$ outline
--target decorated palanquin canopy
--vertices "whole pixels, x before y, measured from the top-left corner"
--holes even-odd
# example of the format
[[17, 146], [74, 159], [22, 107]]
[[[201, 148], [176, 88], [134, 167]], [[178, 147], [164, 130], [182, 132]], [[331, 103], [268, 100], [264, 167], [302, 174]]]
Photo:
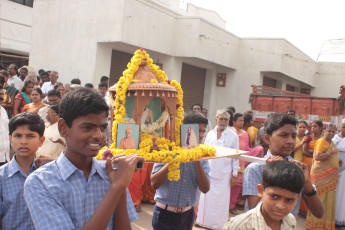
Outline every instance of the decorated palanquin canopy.
[[[157, 77], [147, 66], [147, 59], [143, 58], [136, 73], [133, 76], [132, 80], [127, 89], [126, 97], [134, 100], [130, 100], [134, 108], [130, 114], [127, 112], [126, 116], [131, 118], [133, 120], [131, 121], [127, 119], [127, 122], [138, 124], [140, 127], [141, 132], [150, 134], [154, 136], [157, 129], [161, 129], [161, 136], [171, 141], [175, 141], [175, 120], [178, 107], [182, 108], [181, 104], [177, 105], [177, 100], [179, 97], [178, 93], [175, 87], [171, 86], [169, 81], [162, 83], [160, 79], [164, 80], [164, 78]], [[160, 108], [158, 108], [160, 116], [155, 122], [154, 120], [146, 122], [143, 116], [146, 115], [145, 109], [149, 109], [148, 106], [151, 99], [156, 99], [155, 106]], [[109, 90], [115, 98], [116, 96], [116, 91], [117, 87], [121, 88], [118, 83], [111, 87]], [[161, 76], [166, 74], [162, 71], [159, 71], [152, 63], [152, 68]], [[130, 105], [125, 105], [127, 111]], [[128, 99], [126, 103], [129, 103]]]
[[[96, 158], [99, 159], [106, 159], [107, 155], [126, 154], [136, 153], [144, 157], [147, 162], [154, 162], [169, 163], [168, 170], [168, 179], [177, 181], [180, 177], [179, 163], [186, 163], [207, 156], [214, 156], [216, 152], [214, 148], [209, 146], [203, 145], [189, 149], [182, 149], [180, 142], [180, 129], [183, 119], [183, 92], [179, 83], [174, 80], [170, 81], [164, 72], [157, 66], [143, 48], [136, 51], [119, 81], [109, 89], [110, 95], [111, 110], [112, 132], [112, 142], [111, 146], [102, 148]], [[135, 124], [139, 125], [140, 135], [139, 145], [138, 149], [120, 149], [116, 146], [118, 123]]]

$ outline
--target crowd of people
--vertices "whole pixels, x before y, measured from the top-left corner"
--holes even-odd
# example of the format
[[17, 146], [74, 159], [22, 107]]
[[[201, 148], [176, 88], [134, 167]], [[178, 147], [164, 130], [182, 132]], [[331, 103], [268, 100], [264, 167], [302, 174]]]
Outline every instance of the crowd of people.
[[[59, 83], [59, 72], [40, 70], [38, 76], [29, 73], [27, 67], [18, 68], [13, 64], [9, 65], [6, 71], [0, 63], [0, 161], [2, 165], [0, 169], [0, 213], [2, 229], [95, 229], [130, 229], [130, 222], [138, 218], [141, 200], [155, 203], [152, 222], [153, 229], [192, 229], [194, 225], [210, 229], [296, 229], [296, 215], [304, 216], [306, 229], [335, 229], [336, 225], [345, 226], [345, 204], [341, 196], [345, 193], [345, 172], [343, 162], [345, 158], [345, 118], [338, 127], [332, 124], [323, 125], [322, 121], [314, 121], [309, 126], [307, 122], [297, 120], [292, 109], [283, 114], [271, 113], [261, 127], [254, 127], [254, 112], [236, 113], [234, 107], [217, 110], [215, 129], [208, 118], [208, 110], [200, 104], [194, 104], [184, 115], [183, 124], [199, 124], [199, 142], [213, 146], [218, 146], [247, 151], [246, 155], [266, 159], [266, 165], [242, 161], [232, 158], [222, 158], [180, 164], [180, 181], [167, 180], [170, 165], [161, 163], [146, 164], [145, 171], [135, 171], [136, 164], [145, 160], [138, 155], [117, 155], [106, 160], [105, 166], [94, 158], [101, 147], [109, 143], [109, 109], [107, 92], [109, 78], [103, 75], [96, 91], [90, 82], [82, 86], [80, 79], [74, 79], [68, 84]], [[112, 170], [112, 165], [115, 161], [119, 164], [116, 171]], [[229, 220], [229, 211], [233, 216]]]

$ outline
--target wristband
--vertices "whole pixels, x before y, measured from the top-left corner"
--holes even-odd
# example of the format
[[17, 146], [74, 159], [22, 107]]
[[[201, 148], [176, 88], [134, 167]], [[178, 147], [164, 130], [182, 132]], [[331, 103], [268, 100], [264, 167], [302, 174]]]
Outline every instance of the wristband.
[[312, 184], [313, 188], [313, 191], [309, 192], [305, 192], [303, 189], [303, 193], [308, 196], [313, 196], [317, 194], [317, 190], [314, 184]]

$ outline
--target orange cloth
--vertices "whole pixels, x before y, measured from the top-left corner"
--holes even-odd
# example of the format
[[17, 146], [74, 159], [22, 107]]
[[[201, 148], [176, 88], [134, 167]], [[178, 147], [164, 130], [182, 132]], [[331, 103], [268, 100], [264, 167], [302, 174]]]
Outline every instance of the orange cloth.
[[48, 104], [41, 103], [37, 105], [35, 105], [32, 103], [28, 104], [27, 104], [22, 108], [21, 112], [32, 112], [38, 114], [38, 111], [42, 108], [46, 107], [47, 105]]
[[[308, 212], [308, 208], [306, 204], [302, 198], [300, 202], [299, 214], [305, 217], [306, 217]], [[311, 166], [313, 158], [311, 157], [304, 156], [303, 163], [305, 163], [309, 168], [310, 171], [311, 167]], [[308, 150], [314, 150], [315, 145], [318, 139], [316, 139], [311, 141], [310, 141], [308, 145]]]
[[144, 164], [144, 168], [135, 172], [132, 177], [131, 181], [128, 187], [128, 189], [132, 199], [134, 205], [140, 205], [141, 203], [142, 189], [142, 185], [143, 187], [146, 178], [147, 166], [145, 167], [146, 164]]
[[150, 179], [154, 164], [155, 163], [146, 163], [145, 162], [144, 167], [147, 167], [146, 178], [146, 179], [143, 186], [142, 187], [142, 201], [148, 202], [151, 203], [155, 203], [154, 198], [156, 190], [151, 186], [151, 179]]

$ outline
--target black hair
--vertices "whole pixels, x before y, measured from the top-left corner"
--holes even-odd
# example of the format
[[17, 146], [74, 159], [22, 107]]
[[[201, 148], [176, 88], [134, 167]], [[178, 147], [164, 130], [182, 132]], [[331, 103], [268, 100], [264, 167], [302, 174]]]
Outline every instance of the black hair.
[[25, 67], [23, 67], [19, 70], [21, 71], [22, 70], [26, 70], [28, 73], [28, 69]]
[[41, 138], [44, 134], [45, 126], [44, 122], [40, 117], [38, 114], [30, 112], [24, 112], [19, 114], [18, 114], [13, 117], [12, 118], [9, 123], [9, 135], [13, 135], [12, 134], [17, 128], [21, 126], [28, 125], [30, 130], [34, 132], [37, 132]]
[[33, 91], [36, 91], [38, 94], [39, 92], [39, 94], [42, 100], [43, 94], [43, 93], [41, 89], [39, 88], [33, 88], [32, 92]]
[[244, 115], [244, 126], [249, 123], [253, 120], [253, 117], [251, 113], [247, 113], [245, 114]]
[[76, 84], [81, 85], [81, 83], [80, 79], [76, 78], [75, 78], [71, 80], [71, 84]]
[[236, 113], [235, 115], [234, 113], [233, 120], [233, 121], [237, 121], [239, 119], [237, 118], [243, 117], [243, 114], [241, 113]]
[[293, 112], [295, 116], [296, 113], [295, 110], [289, 109], [286, 111], [286, 114], [290, 112]]
[[196, 123], [201, 124], [199, 123], [207, 125], [208, 123], [208, 119], [203, 116], [203, 115], [198, 112], [194, 111], [189, 111], [184, 114], [184, 117], [183, 124], [192, 124]]
[[44, 71], [42, 71], [39, 73], [40, 79], [42, 75], [46, 75], [45, 76], [49, 77], [49, 73]]
[[93, 89], [94, 88], [93, 84], [89, 83], [86, 83], [85, 86], [86, 87]]
[[331, 123], [329, 125], [328, 123], [325, 127], [325, 131], [327, 128], [335, 128], [337, 131], [337, 126]]
[[233, 114], [232, 109], [231, 111], [228, 107], [226, 110], [230, 116], [229, 121], [229, 126], [233, 126]]
[[100, 80], [100, 82], [108, 81], [109, 79], [110, 78], [106, 76], [102, 76]]
[[71, 127], [74, 120], [80, 117], [85, 116], [89, 114], [100, 114], [105, 112], [108, 117], [109, 108], [104, 99], [96, 90], [88, 89], [82, 87], [75, 90], [71, 91], [65, 95], [60, 103], [60, 118], [63, 118], [68, 126]]
[[54, 87], [55, 91], [59, 86], [63, 86], [64, 87], [63, 83], [59, 82], [58, 82], [56, 83], [55, 83]]
[[264, 189], [270, 187], [278, 187], [296, 193], [300, 194], [304, 186], [305, 180], [304, 174], [302, 169], [294, 163], [286, 161], [275, 161], [265, 165], [262, 176], [262, 185]]
[[1, 88], [0, 89], [1, 89], [5, 82], [5, 78], [1, 76], [0, 77], [0, 82]]
[[4, 76], [9, 77], [9, 73], [5, 70], [0, 70], [0, 74], [1, 72]]
[[268, 116], [265, 122], [265, 134], [272, 136], [273, 132], [277, 130], [285, 125], [290, 124], [296, 127], [297, 121], [296, 119], [291, 117], [286, 114], [278, 113], [273, 113]]
[[48, 97], [51, 96], [58, 96], [56, 97], [61, 98], [61, 96], [60, 92], [56, 89], [51, 89], [53, 90], [49, 90], [47, 95]]
[[52, 105], [48, 107], [48, 109], [52, 109], [55, 113], [59, 114], [59, 109], [58, 105]]
[[197, 106], [195, 105], [200, 106], [201, 112], [203, 108], [201, 104], [197, 103], [196, 103], [191, 106], [191, 110], [193, 110], [194, 106]]
[[108, 85], [106, 83], [102, 82], [100, 84], [99, 82], [98, 88], [105, 87], [108, 89]]
[[235, 107], [231, 106], [230, 105], [227, 109], [227, 110], [231, 110], [233, 113], [233, 115], [236, 111]]
[[302, 120], [301, 120], [297, 122], [297, 127], [300, 123], [304, 123], [306, 126], [307, 127], [308, 127], [308, 123], [306, 121]]
[[28, 81], [25, 81], [24, 85], [21, 91], [22, 92], [26, 93], [25, 92], [26, 88], [29, 84], [33, 84], [34, 86], [34, 82], [30, 80], [26, 80]]
[[311, 122], [314, 123], [321, 128], [322, 131], [323, 127], [323, 122], [321, 120], [318, 120]]
[[42, 72], [46, 72], [42, 69], [39, 69], [38, 72], [39, 76]]

